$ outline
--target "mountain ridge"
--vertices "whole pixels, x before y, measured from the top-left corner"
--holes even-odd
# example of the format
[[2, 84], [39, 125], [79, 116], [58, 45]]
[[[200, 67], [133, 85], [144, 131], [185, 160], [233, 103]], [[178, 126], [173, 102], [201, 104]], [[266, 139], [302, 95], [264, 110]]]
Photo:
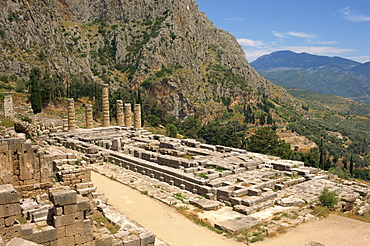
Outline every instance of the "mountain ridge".
[[[0, 26], [3, 41], [1, 45], [4, 54], [0, 59], [0, 74], [4, 76], [17, 76], [18, 81], [26, 80], [32, 67], [37, 66], [42, 70], [43, 75], [61, 78], [63, 87], [74, 86], [74, 80], [79, 80], [83, 83], [92, 83], [95, 77], [109, 85], [113, 92], [124, 88], [134, 95], [140, 88], [143, 95], [166, 105], [171, 113], [180, 118], [184, 118], [199, 113], [213, 117], [219, 115], [229, 106], [261, 101], [261, 94], [268, 95], [280, 104], [287, 104], [299, 111], [299, 103], [284, 90], [275, 86], [255, 71], [248, 63], [241, 47], [233, 36], [227, 32], [217, 28], [198, 7], [194, 0], [172, 1], [143, 0], [134, 2], [129, 0], [51, 0], [47, 1], [33, 0], [28, 1], [10, 0], [0, 2]], [[69, 96], [67, 87], [65, 96]]]
[[338, 57], [319, 56], [306, 53], [297, 53], [290, 51], [278, 51], [260, 57], [250, 64], [252, 65], [258, 72], [274, 83], [285, 88], [302, 89], [324, 94], [332, 94], [347, 97], [357, 101], [366, 103], [370, 105], [370, 101], [369, 97], [370, 91], [370, 71], [369, 73], [370, 62], [364, 64], [344, 58]]

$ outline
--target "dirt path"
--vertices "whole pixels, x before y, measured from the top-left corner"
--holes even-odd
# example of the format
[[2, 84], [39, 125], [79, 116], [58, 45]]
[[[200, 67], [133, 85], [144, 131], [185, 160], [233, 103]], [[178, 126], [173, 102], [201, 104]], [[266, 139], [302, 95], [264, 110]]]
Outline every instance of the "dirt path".
[[242, 246], [243, 244], [232, 241], [205, 228], [197, 225], [187, 219], [182, 215], [178, 213], [172, 208], [135, 190], [120, 183], [112, 180], [99, 174], [92, 172], [91, 174], [94, 185], [100, 190], [104, 192], [109, 199], [108, 203], [130, 218], [137, 222], [154, 233], [160, 239], [172, 246], [221, 246], [225, 245], [230, 246]]
[[329, 217], [323, 220], [312, 220], [288, 231], [288, 232], [276, 238], [271, 238], [252, 245], [259, 246], [302, 246], [312, 241], [318, 242], [327, 246], [366, 246], [370, 245], [370, 223], [367, 223], [356, 220], [346, 218], [336, 215], [330, 215]]

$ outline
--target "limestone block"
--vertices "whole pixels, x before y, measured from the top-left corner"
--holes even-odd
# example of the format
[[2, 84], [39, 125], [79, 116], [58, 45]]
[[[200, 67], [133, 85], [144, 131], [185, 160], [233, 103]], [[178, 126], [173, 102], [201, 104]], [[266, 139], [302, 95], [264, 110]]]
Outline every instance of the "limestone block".
[[83, 221], [84, 217], [83, 212], [77, 212], [77, 213], [65, 215], [57, 216], [53, 216], [53, 223], [56, 228], [60, 228], [59, 227], [73, 224], [78, 223]]
[[70, 214], [78, 212], [78, 208], [77, 204], [69, 204], [71, 205], [67, 205], [63, 206], [63, 214], [65, 214], [63, 215]]
[[292, 206], [297, 206], [305, 203], [304, 200], [297, 198], [282, 198], [278, 203], [283, 206], [285, 207]]
[[85, 232], [81, 234], [77, 234], [73, 237], [75, 237], [75, 244], [82, 244], [93, 240], [93, 238], [91, 232]]
[[14, 203], [10, 204], [0, 205], [0, 217], [3, 218], [19, 214], [21, 214], [21, 210], [20, 205], [19, 203]]
[[12, 238], [6, 245], [7, 246], [41, 246], [43, 245], [39, 244], [23, 239], [15, 237], [16, 238]]
[[262, 192], [261, 190], [257, 189], [248, 189], [248, 195], [251, 196], [260, 196]]
[[33, 230], [33, 233], [25, 236], [23, 238], [25, 239], [33, 242], [42, 244], [43, 242], [43, 231], [41, 230]]
[[56, 207], [57, 206], [62, 206], [71, 204], [75, 204], [77, 201], [77, 192], [73, 190], [62, 190], [58, 191], [52, 192], [50, 194], [50, 199]]
[[22, 224], [21, 227], [20, 236], [29, 235], [33, 233], [33, 231], [36, 227], [37, 226], [33, 223], [31, 224]]
[[4, 184], [6, 185], [0, 185], [0, 205], [3, 204], [14, 203], [18, 202], [18, 194], [16, 190], [14, 189], [13, 185], [9, 184]]
[[10, 216], [6, 218], [4, 218], [4, 223], [6, 227], [9, 227], [14, 225], [15, 223], [16, 216], [14, 215], [12, 216]]
[[74, 236], [69, 236], [71, 237], [66, 237], [59, 239], [59, 245], [75, 245]]
[[59, 216], [63, 214], [63, 207], [53, 207], [53, 214]]
[[68, 224], [65, 228], [65, 232], [66, 236], [70, 236], [80, 234], [88, 234], [90, 233], [92, 221], [88, 219], [87, 219], [80, 223], [69, 225]]
[[138, 236], [134, 235], [130, 235], [122, 239], [123, 243], [124, 246], [140, 246], [140, 238]]
[[[103, 234], [102, 236], [97, 239], [96, 238], [95, 245], [98, 246], [111, 246], [114, 238], [112, 235], [107, 234]], [[140, 242], [139, 238], [137, 238], [139, 242], [140, 243]], [[138, 246], [140, 246], [140, 244], [138, 244]], [[124, 245], [126, 245], [125, 243]]]
[[47, 226], [42, 228], [43, 234], [43, 242], [50, 242], [58, 239], [58, 236], [57, 229], [51, 226]]
[[77, 198], [77, 203], [78, 209], [79, 211], [83, 211], [90, 210], [92, 207], [89, 199], [85, 197], [83, 197], [80, 195], [78, 195]]

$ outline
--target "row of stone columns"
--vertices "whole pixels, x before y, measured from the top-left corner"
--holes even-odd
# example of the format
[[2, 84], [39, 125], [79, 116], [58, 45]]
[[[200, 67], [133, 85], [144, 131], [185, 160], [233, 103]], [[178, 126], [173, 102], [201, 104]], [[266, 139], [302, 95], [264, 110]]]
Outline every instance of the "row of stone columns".
[[[124, 105], [122, 100], [117, 100], [117, 125], [120, 126], [139, 128], [142, 128], [141, 119], [141, 104], [134, 104], [134, 113], [132, 112], [131, 103], [125, 103]], [[104, 84], [102, 86], [102, 99], [103, 121], [103, 127], [109, 127], [110, 125], [109, 100], [108, 85]], [[68, 130], [75, 130], [76, 128], [75, 110], [74, 103], [74, 98], [69, 98], [68, 101]], [[86, 129], [93, 129], [93, 120], [92, 105], [86, 105]]]

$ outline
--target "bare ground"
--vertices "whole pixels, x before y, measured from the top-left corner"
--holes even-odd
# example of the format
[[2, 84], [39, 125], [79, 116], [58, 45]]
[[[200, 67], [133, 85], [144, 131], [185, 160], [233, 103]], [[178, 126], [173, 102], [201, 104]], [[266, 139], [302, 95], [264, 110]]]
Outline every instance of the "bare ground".
[[[92, 172], [92, 178], [95, 186], [100, 190], [104, 192], [109, 199], [109, 204], [114, 207], [127, 216], [153, 232], [160, 239], [172, 246], [214, 246], [225, 245], [229, 246], [246, 245], [233, 241], [195, 224], [180, 214], [174, 209], [131, 188], [94, 172]], [[312, 241], [321, 243], [327, 246], [364, 246], [370, 245], [370, 223], [368, 223], [346, 218], [336, 215], [331, 215], [327, 218], [322, 220], [312, 220], [290, 230], [286, 233], [275, 238], [269, 238], [263, 241], [251, 245], [262, 246], [302, 246]], [[224, 211], [226, 215], [232, 211]]]

